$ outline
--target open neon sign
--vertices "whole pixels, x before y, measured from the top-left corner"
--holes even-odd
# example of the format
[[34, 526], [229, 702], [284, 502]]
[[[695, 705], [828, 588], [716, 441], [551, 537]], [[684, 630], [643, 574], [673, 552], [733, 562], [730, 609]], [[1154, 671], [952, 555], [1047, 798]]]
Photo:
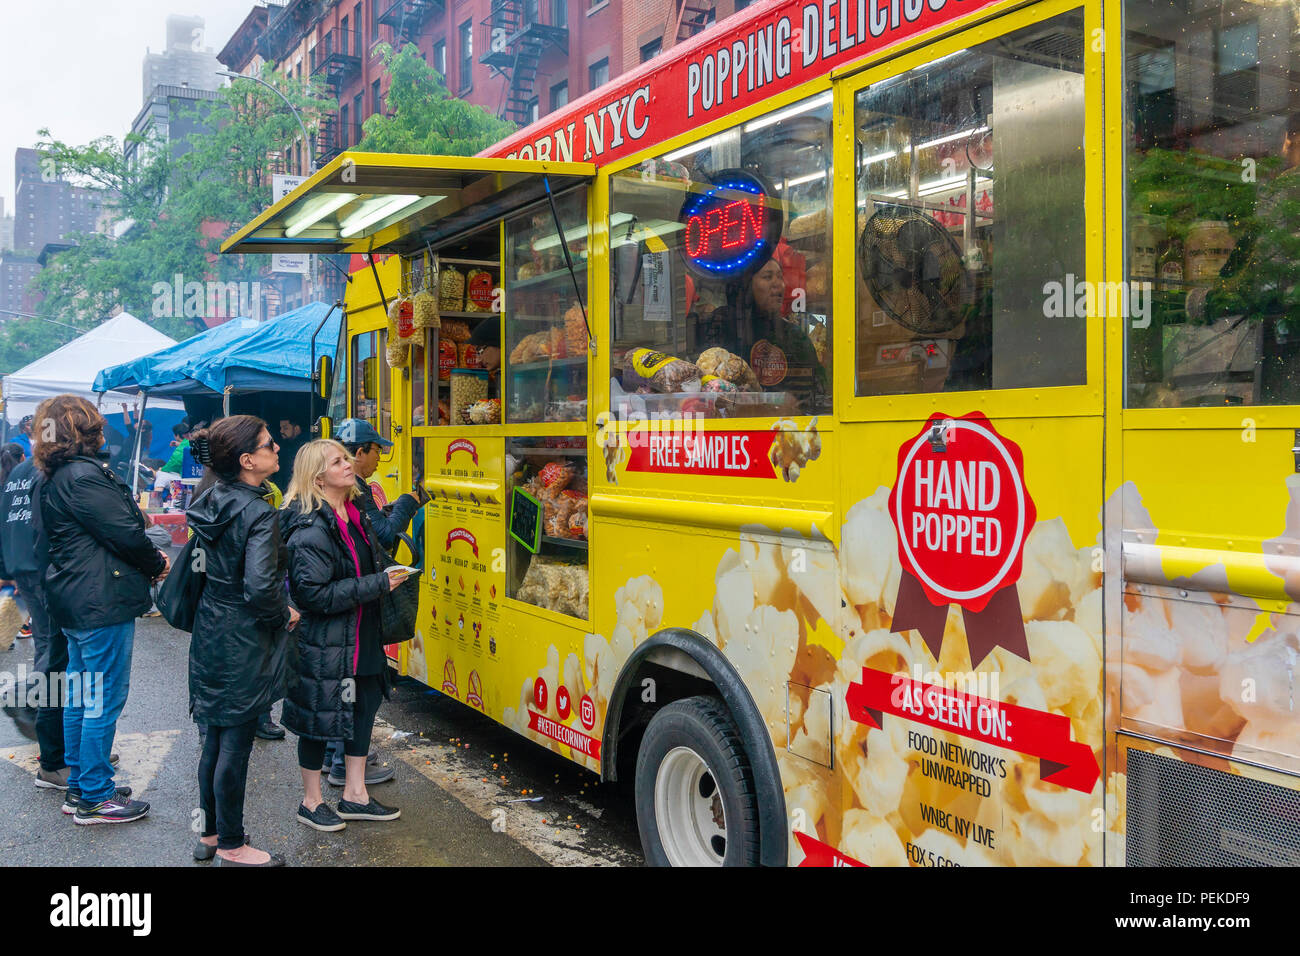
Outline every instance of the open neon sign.
[[768, 193], [761, 182], [750, 174], [733, 169], [719, 175], [710, 189], [686, 200], [679, 219], [684, 224], [683, 253], [688, 265], [703, 276], [724, 278], [742, 273], [766, 259], [780, 235], [781, 219], [779, 209], [769, 206]]

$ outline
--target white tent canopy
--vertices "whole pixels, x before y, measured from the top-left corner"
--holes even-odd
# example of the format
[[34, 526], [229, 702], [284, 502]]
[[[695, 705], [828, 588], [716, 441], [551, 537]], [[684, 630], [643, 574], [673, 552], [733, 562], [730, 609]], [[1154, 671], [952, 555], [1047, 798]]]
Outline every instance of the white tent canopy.
[[[97, 373], [102, 369], [138, 358], [175, 344], [174, 340], [126, 312], [122, 312], [67, 344], [3, 378], [4, 411], [6, 420], [13, 425], [26, 415], [33, 414], [41, 401], [59, 394], [73, 394], [86, 398], [96, 404], [114, 408], [123, 403], [135, 406], [140, 396], [118, 392], [96, 393], [91, 389]], [[178, 409], [184, 406], [179, 402], [153, 398], [150, 407]]]

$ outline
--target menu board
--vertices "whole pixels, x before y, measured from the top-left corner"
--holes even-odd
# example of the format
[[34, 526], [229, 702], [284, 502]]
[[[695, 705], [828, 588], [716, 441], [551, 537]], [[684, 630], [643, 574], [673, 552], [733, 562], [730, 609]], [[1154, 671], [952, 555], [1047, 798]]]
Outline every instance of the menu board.
[[543, 507], [541, 502], [523, 489], [516, 487], [513, 491], [510, 513], [509, 534], [533, 554], [539, 552], [542, 526]]

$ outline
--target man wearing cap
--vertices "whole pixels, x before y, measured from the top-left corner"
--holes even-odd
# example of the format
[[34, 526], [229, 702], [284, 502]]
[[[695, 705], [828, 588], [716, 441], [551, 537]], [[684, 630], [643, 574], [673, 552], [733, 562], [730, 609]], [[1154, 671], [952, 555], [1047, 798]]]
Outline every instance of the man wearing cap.
[[[387, 509], [381, 509], [376, 502], [368, 480], [376, 472], [383, 449], [391, 448], [393, 443], [383, 438], [367, 420], [351, 418], [340, 423], [334, 436], [354, 458], [354, 470], [359, 491], [356, 506], [367, 515], [384, 550], [391, 551], [399, 533], [404, 531], [420, 506], [420, 501], [412, 493], [401, 494]], [[323, 771], [328, 771], [327, 781], [334, 786], [343, 786], [345, 782], [343, 741], [329, 741]], [[390, 780], [395, 776], [392, 767], [379, 766], [373, 751], [367, 758], [365, 785], [370, 786]]]
[[494, 373], [500, 368], [501, 350], [501, 324], [499, 320], [495, 321], [485, 318], [477, 324], [471, 333], [469, 342], [477, 351], [479, 366], [489, 371], [489, 397], [500, 397], [496, 393], [499, 387], [499, 381]]
[[383, 547], [391, 552], [399, 533], [404, 532], [421, 503], [414, 494], [407, 493], [401, 495], [385, 509], [381, 509], [376, 502], [368, 480], [376, 470], [383, 450], [392, 447], [392, 442], [382, 438], [372, 425], [364, 419], [351, 418], [342, 421], [334, 437], [355, 457], [354, 470], [360, 494], [356, 502], [360, 510], [368, 516]]

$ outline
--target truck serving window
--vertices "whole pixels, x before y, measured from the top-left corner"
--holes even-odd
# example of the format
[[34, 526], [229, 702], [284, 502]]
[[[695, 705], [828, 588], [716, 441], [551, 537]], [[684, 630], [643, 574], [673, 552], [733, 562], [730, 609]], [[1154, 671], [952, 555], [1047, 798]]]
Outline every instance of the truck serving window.
[[622, 171], [612, 179], [611, 230], [613, 345], [612, 405], [650, 414], [692, 412], [712, 417], [769, 417], [775, 415], [828, 413], [831, 407], [831, 224], [831, 101], [827, 92]]
[[1126, 272], [1129, 285], [1153, 290], [1149, 312], [1127, 323], [1127, 402], [1130, 407], [1174, 407], [1300, 403], [1300, 97], [1296, 93], [1293, 66], [1300, 47], [1295, 5], [1212, 0], [1189, 7], [1133, 2], [1125, 3]]
[[1085, 382], [1086, 308], [1078, 309], [1084, 281], [1084, 122], [1083, 33], [1080, 16], [1070, 13], [945, 57], [860, 91], [855, 106], [857, 184], [855, 253], [857, 276], [856, 391], [862, 396], [1075, 385]]
[[387, 365], [381, 359], [387, 335], [386, 330], [378, 330], [357, 335], [352, 338], [351, 361], [352, 415], [367, 420], [384, 438], [390, 438], [391, 413], [390, 384]]

